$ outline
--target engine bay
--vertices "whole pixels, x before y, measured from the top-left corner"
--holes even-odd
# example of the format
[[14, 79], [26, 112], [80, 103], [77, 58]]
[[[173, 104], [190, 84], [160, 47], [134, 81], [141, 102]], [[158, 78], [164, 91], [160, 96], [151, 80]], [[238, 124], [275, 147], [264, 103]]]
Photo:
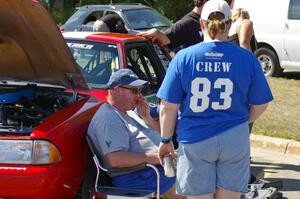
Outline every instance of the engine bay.
[[74, 101], [71, 93], [64, 92], [60, 89], [54, 88], [49, 88], [34, 86], [1, 86], [0, 91], [0, 134], [20, 134], [18, 135], [30, 134], [35, 127], [43, 121], [49, 116]]

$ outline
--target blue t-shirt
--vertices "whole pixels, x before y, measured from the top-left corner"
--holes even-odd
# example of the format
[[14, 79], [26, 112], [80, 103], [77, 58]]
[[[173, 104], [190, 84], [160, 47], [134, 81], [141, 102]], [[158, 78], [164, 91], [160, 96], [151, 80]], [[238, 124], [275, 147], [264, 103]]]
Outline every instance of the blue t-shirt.
[[203, 42], [182, 50], [181, 50], [170, 63], [166, 76], [157, 94], [158, 98], [168, 102], [180, 104], [179, 115], [176, 130], [178, 136], [178, 140], [183, 143], [193, 143], [213, 136], [248, 120], [250, 105], [260, 105], [272, 101], [273, 98], [260, 64], [254, 55], [249, 51], [241, 48], [229, 42]]

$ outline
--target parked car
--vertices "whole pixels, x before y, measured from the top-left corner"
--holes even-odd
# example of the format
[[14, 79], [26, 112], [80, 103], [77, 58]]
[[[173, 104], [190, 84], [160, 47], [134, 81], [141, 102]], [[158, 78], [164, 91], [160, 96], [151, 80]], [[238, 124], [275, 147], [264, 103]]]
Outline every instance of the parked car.
[[300, 0], [285, 0], [281, 1], [263, 0], [235, 0], [234, 3], [233, 9], [240, 8], [244, 8], [248, 10], [252, 21], [253, 21], [255, 34], [258, 42], [258, 48], [255, 53], [259, 60], [266, 76], [277, 76], [281, 74], [284, 69], [300, 70], [300, 54], [298, 51], [300, 44]]
[[74, 198], [75, 194], [80, 187], [84, 174], [89, 151], [85, 138], [87, 127], [93, 115], [100, 105], [99, 101], [91, 95], [79, 94], [79, 90], [88, 92], [89, 88], [65, 42], [59, 30], [45, 9], [36, 1], [27, 0], [21, 1], [7, 0], [1, 2], [0, 11], [0, 93], [0, 198], [53, 199], [63, 199]]
[[92, 31], [93, 25], [95, 21], [105, 15], [115, 13], [119, 15], [123, 19], [125, 26], [129, 33], [136, 33], [147, 30], [152, 28], [165, 29], [171, 26], [171, 21], [162, 15], [152, 8], [145, 6], [141, 4], [113, 4], [111, 5], [88, 5], [80, 7], [67, 21], [61, 28], [62, 31]]
[[150, 82], [149, 86], [143, 90], [143, 94], [148, 97], [148, 101], [155, 102], [155, 94], [159, 88], [164, 77], [166, 68], [170, 60], [170, 56], [165, 49], [153, 44], [147, 39], [141, 36], [127, 34], [109, 33], [77, 32], [64, 32], [63, 35], [74, 57], [91, 89], [91, 93], [98, 98], [101, 102], [106, 100], [107, 93], [103, 89], [108, 81], [111, 74], [116, 70], [120, 68], [131, 68], [140, 78]]

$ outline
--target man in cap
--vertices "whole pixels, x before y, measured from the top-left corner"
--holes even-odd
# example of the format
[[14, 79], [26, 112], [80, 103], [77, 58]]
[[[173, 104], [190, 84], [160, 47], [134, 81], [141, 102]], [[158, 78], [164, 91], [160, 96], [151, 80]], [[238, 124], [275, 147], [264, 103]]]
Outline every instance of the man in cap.
[[[102, 105], [96, 113], [93, 118], [88, 129], [88, 134], [93, 142], [103, 161], [106, 168], [118, 168], [133, 167], [145, 163], [157, 165], [160, 173], [160, 189], [165, 198], [175, 199], [182, 197], [175, 194], [175, 177], [169, 178], [164, 175], [163, 168], [159, 165], [158, 150], [160, 139], [159, 131], [160, 129], [158, 121], [153, 119], [150, 115], [150, 109], [144, 97], [140, 94], [143, 87], [147, 82], [138, 78], [130, 69], [120, 69], [112, 74], [107, 85], [108, 93], [108, 97], [107, 102]], [[152, 168], [133, 172], [131, 171], [121, 175], [111, 173], [113, 186], [128, 188], [151, 189], [156, 192], [156, 175]], [[137, 113], [131, 110], [137, 108]]]

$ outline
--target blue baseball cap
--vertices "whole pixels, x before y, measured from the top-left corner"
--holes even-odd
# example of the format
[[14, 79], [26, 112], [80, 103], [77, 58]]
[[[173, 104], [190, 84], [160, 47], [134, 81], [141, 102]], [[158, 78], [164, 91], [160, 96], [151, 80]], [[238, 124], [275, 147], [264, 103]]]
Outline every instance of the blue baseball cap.
[[110, 77], [109, 81], [106, 85], [106, 89], [109, 89], [121, 86], [129, 85], [130, 86], [136, 87], [140, 87], [148, 83], [147, 81], [139, 79], [137, 75], [131, 70], [127, 68], [125, 69], [120, 69], [114, 72]]

